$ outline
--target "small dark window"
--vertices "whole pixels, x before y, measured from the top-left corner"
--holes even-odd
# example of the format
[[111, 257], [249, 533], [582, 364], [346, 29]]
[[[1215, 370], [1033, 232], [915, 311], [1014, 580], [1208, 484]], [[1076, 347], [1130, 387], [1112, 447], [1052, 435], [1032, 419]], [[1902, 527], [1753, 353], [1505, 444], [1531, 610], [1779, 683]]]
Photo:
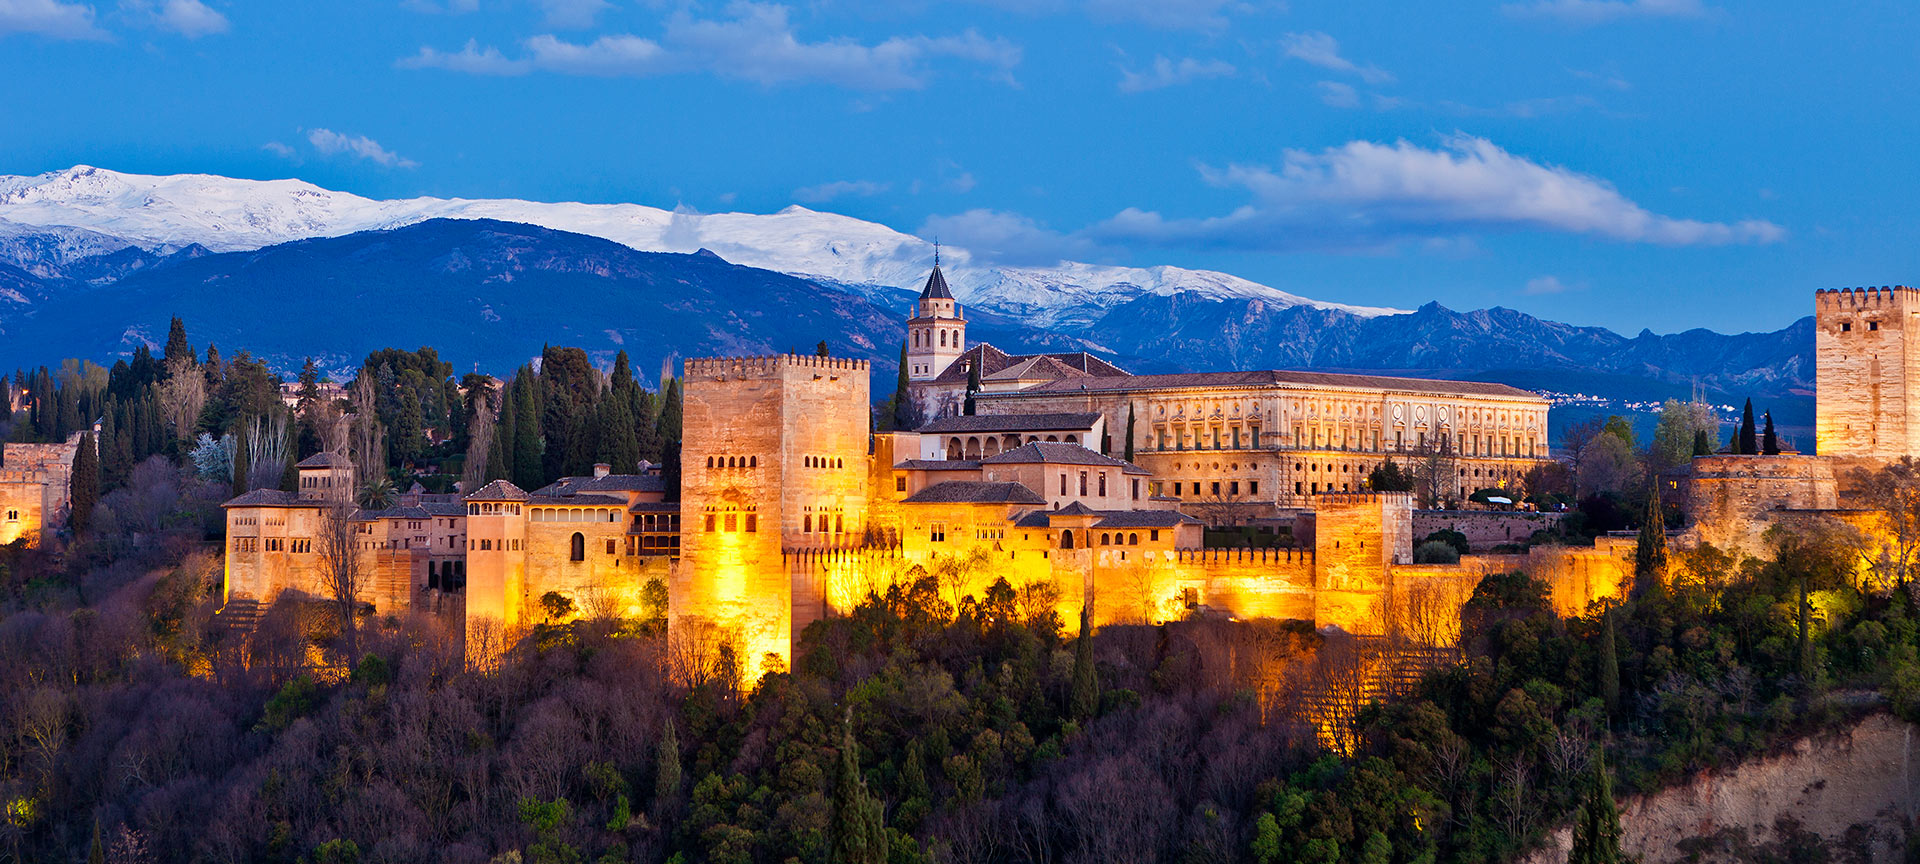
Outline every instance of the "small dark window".
[[1878, 331], [1878, 322], [1869, 322], [1869, 331]]
[[905, 476], [896, 477], [896, 492], [906, 492], [907, 482]]
[[616, 541], [613, 539], [606, 539], [605, 544], [606, 554], [611, 555], [616, 554]]
[[1843, 323], [1841, 328], [1842, 332], [1850, 332], [1851, 328], [1851, 323]]
[[572, 561], [583, 561], [585, 557], [585, 539], [583, 534], [576, 532], [571, 536], [571, 553], [570, 557]]

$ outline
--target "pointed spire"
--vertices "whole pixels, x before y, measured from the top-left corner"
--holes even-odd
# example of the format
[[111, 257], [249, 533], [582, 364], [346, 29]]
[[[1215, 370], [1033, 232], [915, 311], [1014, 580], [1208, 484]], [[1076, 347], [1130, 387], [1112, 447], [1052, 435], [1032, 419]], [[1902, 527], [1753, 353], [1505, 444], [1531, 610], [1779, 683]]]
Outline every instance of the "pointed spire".
[[934, 267], [937, 269], [940, 265], [940, 243], [937, 237], [934, 240]]

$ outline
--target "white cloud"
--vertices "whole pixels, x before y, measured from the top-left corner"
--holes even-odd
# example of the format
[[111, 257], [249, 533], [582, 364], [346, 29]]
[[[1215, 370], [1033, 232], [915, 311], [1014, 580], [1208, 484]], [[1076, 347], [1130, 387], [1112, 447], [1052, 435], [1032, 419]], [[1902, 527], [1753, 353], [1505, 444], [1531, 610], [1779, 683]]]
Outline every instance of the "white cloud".
[[262, 149], [266, 150], [286, 159], [292, 160], [296, 160], [298, 156], [294, 148], [280, 141], [271, 141], [263, 145]]
[[1318, 92], [1322, 102], [1332, 107], [1343, 108], [1353, 108], [1358, 106], [1360, 102], [1357, 92], [1353, 86], [1344, 83], [1332, 81], [1321, 81], [1316, 83], [1315, 88]]
[[532, 64], [524, 60], [513, 60], [506, 57], [497, 49], [492, 47], [480, 48], [476, 40], [470, 40], [460, 52], [447, 53], [423, 46], [415, 56], [401, 59], [396, 65], [402, 68], [438, 68], [478, 75], [523, 75], [532, 68]]
[[1557, 276], [1547, 275], [1530, 279], [1525, 285], [1522, 293], [1529, 296], [1553, 295], [1578, 290], [1583, 286], [1569, 285], [1561, 281]]
[[1203, 61], [1193, 58], [1184, 58], [1176, 62], [1162, 56], [1157, 56], [1151, 66], [1144, 70], [1137, 72], [1121, 67], [1121, 79], [1118, 85], [1120, 92], [1133, 93], [1149, 91], [1209, 79], [1229, 77], [1236, 73], [1234, 65], [1218, 60]]
[[886, 192], [891, 184], [860, 180], [862, 181], [836, 181], [797, 189], [792, 193], [795, 200], [808, 203], [825, 203], [841, 197], [869, 197]]
[[1282, 37], [1281, 44], [1285, 55], [1317, 67], [1355, 75], [1365, 82], [1371, 84], [1381, 84], [1393, 81], [1395, 76], [1373, 65], [1362, 66], [1340, 55], [1337, 39], [1325, 33], [1317, 32], [1289, 33]]
[[970, 172], [962, 171], [959, 175], [946, 182], [948, 188], [957, 193], [964, 194], [971, 191], [977, 184], [977, 180]]
[[0, 36], [16, 33], [28, 33], [60, 39], [105, 39], [108, 35], [94, 25], [94, 8], [83, 4], [62, 2], [55, 0], [0, 0]]
[[389, 167], [412, 168], [417, 167], [418, 163], [386, 149], [369, 137], [344, 135], [325, 128], [315, 128], [308, 133], [308, 141], [322, 155], [336, 155], [343, 154], [377, 163]]
[[1280, 166], [1234, 165], [1221, 169], [1202, 166], [1202, 177], [1216, 186], [1247, 189], [1254, 201], [1220, 217], [1170, 220], [1157, 213], [1130, 208], [1090, 230], [1093, 237], [1177, 245], [1214, 245], [1247, 248], [1381, 248], [1412, 240], [1493, 231], [1540, 231], [1593, 235], [1620, 241], [1677, 246], [1777, 242], [1787, 235], [1782, 227], [1760, 219], [1729, 223], [1679, 219], [1650, 212], [1601, 179], [1558, 166], [1544, 165], [1510, 153], [1484, 139], [1456, 134], [1433, 150], [1402, 141], [1389, 145], [1359, 140], [1315, 153], [1287, 150]]
[[1021, 48], [1003, 39], [989, 39], [971, 30], [948, 37], [900, 36], [870, 45], [846, 38], [804, 43], [794, 33], [787, 6], [737, 1], [728, 7], [728, 19], [698, 19], [683, 11], [671, 16], [659, 41], [630, 34], [604, 35], [590, 43], [575, 43], [547, 33], [527, 40], [525, 59], [510, 59], [494, 48], [471, 42], [460, 52], [448, 53], [424, 46], [417, 55], [398, 61], [402, 67], [447, 69], [475, 74], [519, 74], [534, 68], [566, 74], [640, 77], [701, 71], [771, 85], [812, 80], [869, 92], [923, 87], [933, 60], [947, 58], [979, 64], [1011, 84], [1011, 71], [1021, 60]]
[[[514, 62], [529, 62], [532, 67], [570, 74], [607, 76], [645, 76], [667, 72], [667, 56], [656, 42], [631, 35], [603, 36], [589, 44], [570, 43], [551, 35], [540, 35], [527, 40], [526, 46], [530, 53], [530, 61], [509, 61]], [[491, 47], [485, 52], [497, 54]]]
[[166, 0], [156, 13], [156, 20], [161, 27], [191, 38], [226, 32], [230, 25], [226, 17], [198, 0]]
[[976, 209], [953, 215], [930, 217], [917, 233], [923, 237], [938, 237], [944, 242], [966, 249], [975, 260], [1010, 265], [1052, 265], [1064, 260], [1090, 260], [1108, 256], [1095, 242], [1083, 236], [1061, 233], [1045, 227], [1028, 217], [1014, 213], [984, 209]]
[[1704, 17], [1709, 11], [1700, 0], [1536, 0], [1536, 2], [1507, 4], [1501, 8], [1506, 14], [1516, 17], [1552, 18], [1575, 24], [1596, 24], [1630, 18], [1687, 17]]
[[612, 7], [606, 0], [538, 0], [545, 13], [545, 26], [564, 29], [580, 29], [593, 27], [601, 11]]

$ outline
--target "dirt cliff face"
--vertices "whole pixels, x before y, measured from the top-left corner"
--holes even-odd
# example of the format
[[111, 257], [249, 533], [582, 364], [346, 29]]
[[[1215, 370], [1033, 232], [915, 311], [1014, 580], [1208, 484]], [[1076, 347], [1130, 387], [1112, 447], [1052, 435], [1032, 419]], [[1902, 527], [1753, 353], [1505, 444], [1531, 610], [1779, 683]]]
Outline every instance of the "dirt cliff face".
[[[1822, 843], [1838, 862], [1903, 860], [1906, 826], [1913, 823], [1920, 800], [1920, 739], [1915, 726], [1881, 714], [1826, 735], [1799, 740], [1790, 752], [1697, 776], [1689, 782], [1654, 795], [1621, 800], [1624, 850], [1649, 864], [1689, 861], [1713, 862], [1781, 860], [1791, 848]], [[1546, 847], [1523, 859], [1526, 864], [1558, 864], [1565, 861], [1571, 845], [1571, 828], [1562, 827], [1550, 837]]]

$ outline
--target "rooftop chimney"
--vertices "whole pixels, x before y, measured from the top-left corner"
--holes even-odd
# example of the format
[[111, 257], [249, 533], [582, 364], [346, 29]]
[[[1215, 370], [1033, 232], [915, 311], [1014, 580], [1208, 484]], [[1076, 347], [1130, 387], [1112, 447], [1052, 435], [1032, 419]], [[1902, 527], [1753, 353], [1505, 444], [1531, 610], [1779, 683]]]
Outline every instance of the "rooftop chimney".
[[607, 463], [595, 463], [593, 475], [596, 478], [602, 478], [606, 477], [610, 474], [611, 466]]

